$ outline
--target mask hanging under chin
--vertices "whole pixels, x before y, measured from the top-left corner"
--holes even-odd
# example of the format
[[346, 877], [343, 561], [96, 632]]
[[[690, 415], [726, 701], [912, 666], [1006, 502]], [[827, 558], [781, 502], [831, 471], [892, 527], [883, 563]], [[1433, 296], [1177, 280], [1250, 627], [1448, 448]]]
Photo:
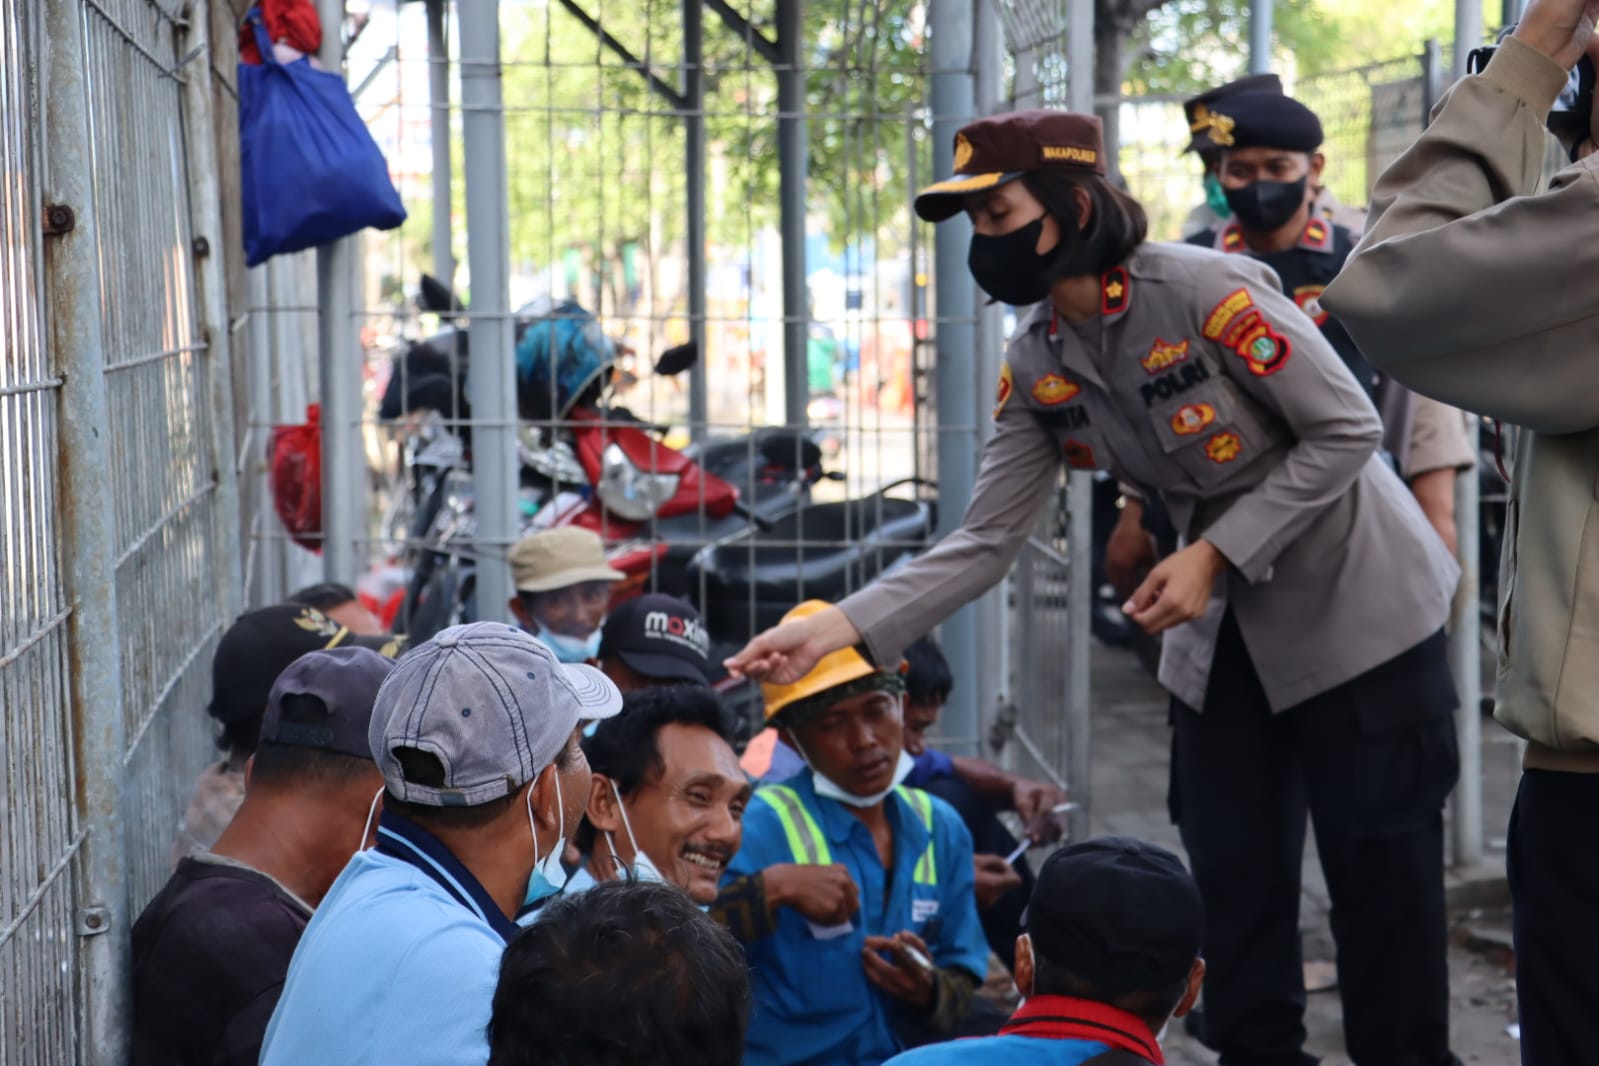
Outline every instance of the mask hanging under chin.
[[832, 799], [850, 806], [863, 809], [875, 806], [884, 799], [909, 776], [915, 765], [915, 760], [907, 753], [902, 750], [890, 786], [874, 794], [862, 796], [848, 792], [815, 769], [808, 756], [795, 738], [795, 746], [802, 758], [812, 769], [812, 779], [813, 789], [819, 797]]

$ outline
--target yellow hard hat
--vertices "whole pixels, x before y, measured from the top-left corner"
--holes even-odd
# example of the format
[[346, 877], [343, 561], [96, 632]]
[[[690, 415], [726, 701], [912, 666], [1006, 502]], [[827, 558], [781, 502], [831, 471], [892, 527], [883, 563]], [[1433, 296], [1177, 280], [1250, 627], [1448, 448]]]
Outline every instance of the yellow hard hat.
[[[770, 723], [785, 707], [832, 689], [880, 672], [855, 647], [848, 647], [826, 654], [809, 673], [793, 684], [762, 683], [761, 687], [765, 708], [765, 719]], [[812, 600], [798, 605], [784, 616], [783, 622], [809, 617], [829, 607], [824, 601]]]

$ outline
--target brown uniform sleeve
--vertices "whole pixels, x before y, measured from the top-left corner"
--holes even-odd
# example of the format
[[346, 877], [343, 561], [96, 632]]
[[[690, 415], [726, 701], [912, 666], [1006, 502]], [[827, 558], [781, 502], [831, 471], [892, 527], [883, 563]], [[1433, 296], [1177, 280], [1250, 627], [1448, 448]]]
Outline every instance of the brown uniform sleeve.
[[[1277, 556], [1303, 533], [1323, 510], [1347, 491], [1380, 445], [1383, 427], [1373, 404], [1313, 321], [1281, 292], [1277, 278], [1266, 265], [1233, 257], [1234, 270], [1207, 272], [1196, 279], [1200, 316], [1194, 331], [1221, 345], [1221, 368], [1252, 402], [1286, 424], [1295, 441], [1281, 462], [1201, 532], [1251, 585], [1266, 579]], [[1226, 302], [1236, 299], [1242, 274], [1251, 307], [1287, 345], [1278, 366], [1259, 367], [1215, 337], [1223, 323], [1212, 323]]]
[[[1009, 571], [1035, 522], [1045, 498], [1057, 484], [1060, 457], [1055, 437], [1030, 411], [1019, 396], [1010, 398], [996, 414], [995, 431], [984, 447], [973, 496], [960, 527], [919, 558], [840, 602], [839, 607], [859, 632], [877, 664], [897, 662], [904, 648], [996, 583]], [[1025, 335], [1016, 343], [1029, 343], [1030, 335]]]
[[1323, 296], [1370, 361], [1410, 388], [1451, 405], [1553, 435], [1599, 428], [1599, 290], [1587, 282], [1599, 269], [1599, 155], [1560, 171], [1547, 191], [1536, 195], [1548, 146], [1543, 121], [1568, 75], [1544, 55], [1512, 37], [1504, 42], [1483, 74], [1463, 79], [1448, 92], [1421, 138], [1386, 171], [1375, 189], [1373, 221], [1355, 254]]
[[1402, 474], [1408, 480], [1430, 472], [1446, 469], [1461, 470], [1469, 469], [1476, 463], [1477, 457], [1461, 411], [1425, 396], [1416, 396], [1409, 450]]

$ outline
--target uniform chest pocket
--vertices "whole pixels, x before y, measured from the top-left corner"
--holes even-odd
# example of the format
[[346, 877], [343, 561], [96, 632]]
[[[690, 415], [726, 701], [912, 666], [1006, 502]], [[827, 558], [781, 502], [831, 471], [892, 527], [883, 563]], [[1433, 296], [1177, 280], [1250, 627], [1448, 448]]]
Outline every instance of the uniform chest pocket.
[[1217, 374], [1148, 408], [1152, 427], [1164, 453], [1202, 488], [1217, 485], [1233, 477], [1237, 471], [1252, 464], [1267, 451], [1271, 441], [1253, 410], [1232, 382]]

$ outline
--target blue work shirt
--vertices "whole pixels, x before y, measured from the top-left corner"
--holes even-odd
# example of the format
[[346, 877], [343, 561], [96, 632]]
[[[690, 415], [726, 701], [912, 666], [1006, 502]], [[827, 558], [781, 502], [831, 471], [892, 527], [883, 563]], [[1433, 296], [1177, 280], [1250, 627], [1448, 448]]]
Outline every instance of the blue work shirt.
[[[827, 841], [832, 862], [847, 867], [858, 888], [860, 908], [845, 928], [819, 929], [790, 907], [777, 911], [777, 932], [744, 946], [751, 971], [753, 1004], [746, 1045], [745, 1066], [877, 1066], [900, 1050], [891, 1012], [912, 1009], [891, 999], [868, 980], [862, 960], [866, 935], [890, 937], [908, 929], [929, 944], [936, 967], [960, 967], [981, 980], [986, 976], [989, 953], [975, 904], [972, 837], [952, 807], [930, 795], [936, 884], [917, 882], [915, 872], [927, 849], [930, 834], [917, 813], [896, 791], [885, 800], [894, 840], [892, 877], [883, 868], [870, 829], [841, 803], [816, 796], [808, 770], [786, 781]], [[775, 865], [796, 862], [778, 813], [765, 801], [751, 803], [744, 814], [742, 846], [724, 876], [723, 885]]]
[[485, 1066], [489, 1052], [486, 1032], [503, 948], [516, 929], [473, 875], [430, 833], [393, 811], [382, 812], [376, 847], [354, 855], [314, 914], [295, 951], [279, 1003], [267, 1028], [261, 1066], [390, 1066], [399, 1062], [431, 1066]]
[[953, 1041], [921, 1047], [892, 1058], [888, 1066], [1078, 1066], [1114, 1049], [1127, 1051], [1152, 1063], [1163, 1062], [1161, 1048], [1146, 1024], [1132, 1015], [1104, 1004], [1067, 997], [1046, 995], [1030, 998], [1019, 1008], [998, 1036]]
[[952, 758], [944, 752], [926, 748], [923, 753], [915, 758], [913, 769], [904, 782], [909, 787], [922, 788], [935, 779], [956, 776]]

